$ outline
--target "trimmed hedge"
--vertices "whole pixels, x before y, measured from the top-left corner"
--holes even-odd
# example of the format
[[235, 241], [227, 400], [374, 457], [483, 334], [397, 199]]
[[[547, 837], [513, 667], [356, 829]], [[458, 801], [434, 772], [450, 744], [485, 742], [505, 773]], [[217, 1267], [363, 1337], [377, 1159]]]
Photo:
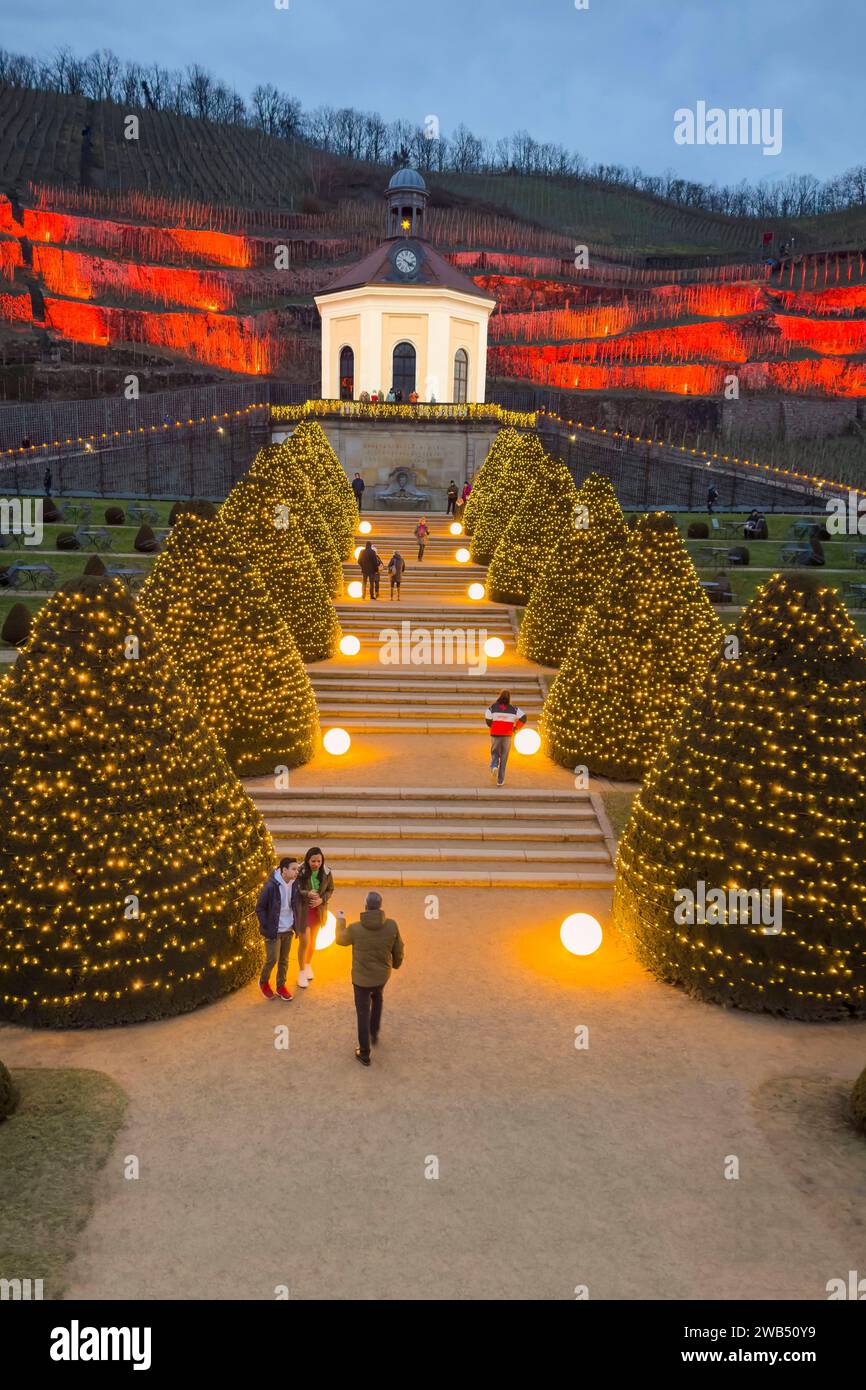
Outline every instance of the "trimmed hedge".
[[29, 636], [32, 623], [32, 613], [23, 603], [19, 602], [13, 605], [6, 616], [0, 634], [4, 643], [13, 646], [18, 647], [24, 644]]
[[19, 1094], [5, 1065], [0, 1060], [0, 1120], [7, 1118], [16, 1110], [19, 1100]]
[[866, 1068], [855, 1083], [850, 1100], [850, 1116], [856, 1128], [866, 1136]]

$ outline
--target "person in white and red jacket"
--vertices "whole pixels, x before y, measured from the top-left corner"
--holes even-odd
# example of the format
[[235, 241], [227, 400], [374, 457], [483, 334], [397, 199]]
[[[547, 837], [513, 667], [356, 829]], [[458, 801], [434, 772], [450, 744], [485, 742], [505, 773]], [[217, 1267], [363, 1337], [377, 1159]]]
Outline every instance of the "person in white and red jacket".
[[500, 786], [504, 783], [505, 771], [510, 751], [513, 734], [526, 724], [526, 715], [519, 707], [512, 704], [509, 690], [503, 690], [486, 712], [485, 719], [491, 735], [490, 771], [493, 778]]

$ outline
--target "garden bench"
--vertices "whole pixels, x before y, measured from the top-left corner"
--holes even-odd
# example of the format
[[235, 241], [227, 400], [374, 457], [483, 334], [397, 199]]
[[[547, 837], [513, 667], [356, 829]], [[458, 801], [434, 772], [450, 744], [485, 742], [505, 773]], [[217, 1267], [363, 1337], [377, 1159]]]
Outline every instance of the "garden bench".
[[780, 552], [780, 563], [787, 565], [795, 565], [805, 563], [811, 554], [810, 550], [799, 545], [793, 544], [786, 544], [781, 547]]
[[816, 524], [814, 520], [806, 518], [795, 521], [792, 525], [789, 533], [792, 538], [801, 540], [806, 538], [814, 525]]
[[698, 556], [710, 563], [726, 562], [729, 557], [729, 547], [725, 546], [711, 545], [704, 545], [699, 547], [698, 552]]
[[105, 527], [92, 529], [77, 529], [75, 533], [76, 537], [83, 546], [97, 551], [111, 550], [113, 537], [110, 531]]
[[128, 507], [128, 514], [131, 521], [138, 525], [148, 524], [152, 524], [158, 520], [159, 512], [153, 508], [140, 503], [134, 503]]
[[43, 588], [52, 589], [56, 587], [58, 576], [54, 568], [50, 564], [26, 563], [19, 566], [22, 577], [22, 585], [35, 589]]

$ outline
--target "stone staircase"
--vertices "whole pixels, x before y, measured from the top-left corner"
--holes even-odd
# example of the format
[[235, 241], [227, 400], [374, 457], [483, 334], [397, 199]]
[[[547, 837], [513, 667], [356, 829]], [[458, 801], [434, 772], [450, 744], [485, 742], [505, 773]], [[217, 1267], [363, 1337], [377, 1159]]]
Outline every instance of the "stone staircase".
[[546, 691], [543, 678], [530, 672], [502, 677], [497, 670], [474, 678], [459, 668], [395, 667], [361, 668], [349, 676], [342, 670], [325, 665], [309, 668], [323, 727], [336, 724], [352, 733], [378, 732], [432, 734], [484, 733], [484, 712], [507, 680], [513, 701], [526, 712], [532, 725], [537, 725]]
[[608, 887], [613, 884], [612, 845], [593, 793], [510, 787], [475, 788], [344, 786], [298, 787], [279, 792], [254, 786], [248, 789], [271, 830], [277, 854], [298, 853], [299, 847], [321, 842], [324, 846], [339, 887], [448, 886], [583, 888]]

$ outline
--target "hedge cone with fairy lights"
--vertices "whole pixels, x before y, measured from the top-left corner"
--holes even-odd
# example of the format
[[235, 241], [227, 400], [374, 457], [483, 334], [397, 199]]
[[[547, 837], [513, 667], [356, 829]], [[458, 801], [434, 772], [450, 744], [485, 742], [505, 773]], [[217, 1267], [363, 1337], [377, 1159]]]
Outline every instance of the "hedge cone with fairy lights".
[[705, 1000], [805, 1020], [866, 1016], [866, 897], [863, 880], [864, 826], [866, 822], [866, 648], [837, 593], [808, 575], [775, 574], [754, 596], [701, 687], [672, 731], [637, 800], [619, 851], [613, 916], [641, 962], [656, 975]]
[[324, 517], [341, 560], [349, 560], [352, 555], [359, 514], [356, 500], [347, 476], [322, 427], [315, 420], [300, 421], [287, 443], [289, 452], [299, 471], [310, 480], [312, 494]]
[[520, 434], [510, 426], [498, 432], [476, 476], [472, 481], [472, 490], [465, 504], [463, 515], [464, 532], [468, 537], [472, 535], [487, 498], [494, 492], [504, 467], [509, 451], [519, 442]]
[[628, 529], [614, 490], [608, 479], [593, 473], [588, 476], [579, 490], [570, 524], [561, 528], [550, 561], [533, 589], [521, 623], [517, 646], [520, 654], [539, 664], [554, 667], [560, 666], [574, 643], [581, 620], [601, 589], [626, 544]]
[[261, 476], [271, 482], [290, 507], [316, 563], [330, 597], [336, 599], [343, 595], [343, 572], [342, 563], [330, 530], [320, 509], [313, 497], [312, 485], [285, 443], [267, 446], [258, 452], [249, 469], [249, 477]]
[[473, 563], [486, 565], [490, 563], [497, 547], [512, 517], [533, 483], [543, 477], [551, 462], [536, 434], [517, 435], [515, 442], [506, 443], [502, 468], [497, 481], [491, 488], [476, 522], [471, 539], [471, 556]]
[[555, 761], [567, 767], [587, 766], [593, 773], [620, 779], [641, 779], [657, 755], [670, 728], [701, 681], [722, 640], [722, 627], [704, 592], [672, 516], [656, 512], [642, 518], [593, 606], [589, 608], [543, 707], [541, 729], [546, 749]]
[[304, 660], [310, 662], [328, 659], [337, 652], [341, 632], [335, 609], [288, 500], [275, 488], [270, 479], [248, 475], [237, 482], [220, 509], [220, 517], [228, 527], [233, 541], [250, 561], [278, 614], [286, 623]]
[[0, 847], [0, 1016], [14, 1022], [60, 1027], [113, 1025], [170, 1016], [216, 999], [250, 981], [260, 964], [261, 948], [254, 908], [257, 891], [275, 861], [268, 831], [183, 687], [149, 620], [119, 581], [93, 576], [70, 580], [49, 598], [35, 619], [31, 642], [0, 686], [0, 797], [4, 821]]
[[569, 471], [555, 459], [549, 459], [544, 478], [527, 488], [496, 549], [488, 570], [487, 587], [490, 598], [497, 602], [522, 605], [527, 603], [532, 592], [554, 555], [560, 535], [573, 529], [577, 515], [578, 493]]
[[259, 775], [301, 765], [312, 757], [318, 740], [318, 718], [314, 694], [298, 649], [284, 621], [279, 617], [252, 567], [233, 543], [223, 521], [190, 513], [179, 515], [137, 598], [140, 607], [150, 618], [183, 683], [194, 700], [204, 722], [220, 744], [238, 775]]

